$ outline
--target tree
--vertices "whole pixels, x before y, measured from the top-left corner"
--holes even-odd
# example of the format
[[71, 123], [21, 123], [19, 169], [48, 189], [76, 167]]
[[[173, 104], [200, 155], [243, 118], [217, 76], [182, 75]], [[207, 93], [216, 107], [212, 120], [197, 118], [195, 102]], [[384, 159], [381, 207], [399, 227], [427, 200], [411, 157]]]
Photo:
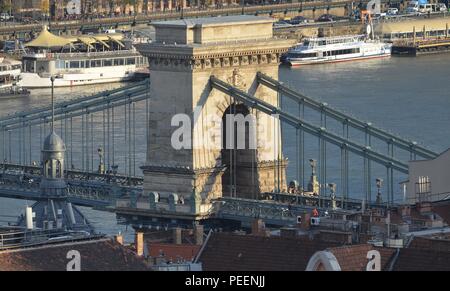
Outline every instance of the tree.
[[48, 0], [41, 0], [41, 3], [40, 8], [43, 14], [44, 14], [48, 15], [50, 10], [50, 1]]
[[12, 7], [11, 0], [2, 0], [0, 6], [0, 8], [1, 12], [10, 13], [12, 9]]

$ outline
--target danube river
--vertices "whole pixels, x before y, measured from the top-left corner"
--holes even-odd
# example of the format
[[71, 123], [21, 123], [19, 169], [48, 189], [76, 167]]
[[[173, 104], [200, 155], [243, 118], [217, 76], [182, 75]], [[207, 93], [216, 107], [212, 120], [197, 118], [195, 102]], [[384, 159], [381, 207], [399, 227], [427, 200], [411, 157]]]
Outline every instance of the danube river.
[[[280, 80], [308, 96], [320, 100], [353, 116], [406, 138], [413, 140], [437, 152], [442, 152], [450, 146], [450, 54], [424, 56], [413, 58], [396, 58], [311, 66], [292, 69], [285, 67], [280, 67]], [[29, 98], [1, 100], [0, 116], [50, 103], [50, 90], [34, 90]], [[82, 209], [98, 231], [109, 234], [114, 234], [123, 231], [128, 239], [132, 239], [132, 231], [116, 224], [115, 214], [102, 212], [83, 207]], [[295, 130], [283, 126], [284, 140], [284, 155], [289, 159], [288, 180], [297, 179], [296, 151]], [[124, 84], [112, 84], [75, 88], [55, 89], [57, 100], [76, 97], [117, 87]], [[355, 197], [363, 197], [362, 164], [360, 158], [354, 157], [350, 159], [350, 192]], [[21, 213], [29, 202], [0, 198], [0, 219], [4, 222]], [[326, 148], [329, 158], [327, 165], [327, 183], [337, 183], [339, 193], [340, 175], [340, 162], [337, 149], [330, 147]], [[136, 152], [136, 174], [140, 174], [138, 167], [145, 161], [145, 150], [144, 127], [139, 127]], [[305, 158], [317, 158], [317, 140], [306, 137]], [[397, 183], [406, 177], [396, 175], [394, 188], [397, 201], [401, 196], [401, 190]], [[383, 168], [374, 166], [373, 174], [382, 178], [386, 174]], [[145, 120], [145, 112], [138, 110], [137, 120]], [[283, 100], [284, 107], [295, 108]], [[309, 175], [309, 168], [305, 166], [307, 179]], [[126, 143], [118, 143], [118, 148]]]

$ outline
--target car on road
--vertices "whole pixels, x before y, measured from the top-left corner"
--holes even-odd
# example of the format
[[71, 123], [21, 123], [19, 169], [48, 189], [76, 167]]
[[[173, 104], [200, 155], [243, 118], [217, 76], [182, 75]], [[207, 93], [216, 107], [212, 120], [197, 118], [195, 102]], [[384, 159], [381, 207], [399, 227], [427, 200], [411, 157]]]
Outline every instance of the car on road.
[[289, 23], [293, 25], [297, 25], [305, 23], [308, 23], [308, 19], [302, 16], [297, 16], [293, 17], [290, 21], [289, 19]]
[[317, 22], [330, 22], [335, 21], [336, 16], [329, 14], [324, 14], [320, 16], [317, 20]]
[[7, 13], [1, 13], [0, 16], [0, 20], [3, 21], [12, 21], [14, 18], [14, 16], [10, 15]]
[[388, 8], [387, 13], [387, 15], [391, 16], [394, 15], [398, 15], [399, 11], [398, 8]]

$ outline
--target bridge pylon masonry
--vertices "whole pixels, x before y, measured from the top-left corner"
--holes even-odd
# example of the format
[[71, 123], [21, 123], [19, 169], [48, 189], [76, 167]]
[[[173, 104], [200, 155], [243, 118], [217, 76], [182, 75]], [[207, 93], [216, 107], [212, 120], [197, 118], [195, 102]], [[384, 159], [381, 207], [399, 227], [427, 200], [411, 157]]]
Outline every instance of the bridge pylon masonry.
[[[258, 84], [256, 77], [258, 70], [277, 80], [280, 55], [293, 45], [292, 40], [274, 38], [272, 32], [273, 19], [267, 17], [247, 16], [214, 17], [153, 23], [156, 30], [156, 40], [148, 44], [142, 44], [137, 47], [142, 54], [148, 57], [150, 69], [150, 105], [149, 130], [146, 165], [142, 167], [144, 174], [144, 197], [151, 199], [150, 210], [160, 208], [197, 217], [207, 214], [211, 207], [211, 200], [225, 196], [255, 198], [260, 193], [286, 188], [285, 170], [287, 163], [282, 154], [281, 133], [279, 120], [262, 112], [257, 112], [218, 90], [212, 89], [209, 83], [210, 77], [214, 76], [272, 105], [279, 105], [279, 97], [276, 92]], [[226, 122], [226, 114], [238, 115], [255, 117], [255, 126], [248, 125], [244, 133], [245, 147], [237, 150], [222, 149], [226, 144], [233, 145], [226, 133], [232, 122]], [[174, 135], [186, 125], [190, 133], [174, 140], [179, 141], [191, 138], [191, 147], [178, 148], [173, 146]], [[179, 113], [188, 116], [191, 123], [187, 125], [173, 120]], [[252, 138], [254, 147], [250, 147]], [[177, 205], [169, 207], [173, 202]]]

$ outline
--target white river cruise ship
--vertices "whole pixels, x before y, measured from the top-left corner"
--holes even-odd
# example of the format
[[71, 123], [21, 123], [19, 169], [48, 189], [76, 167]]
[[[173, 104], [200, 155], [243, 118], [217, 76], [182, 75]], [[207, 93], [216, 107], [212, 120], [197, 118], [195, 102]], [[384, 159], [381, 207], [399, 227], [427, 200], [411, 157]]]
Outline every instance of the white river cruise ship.
[[11, 88], [19, 79], [19, 78], [21, 71], [21, 62], [19, 61], [7, 58], [4, 56], [0, 56], [0, 89]]
[[316, 38], [311, 38], [305, 39], [303, 43], [298, 44], [289, 50], [282, 60], [286, 63], [292, 66], [307, 65], [311, 64], [328, 63], [348, 61], [374, 58], [387, 57], [391, 55], [391, 45], [377, 40], [372, 40], [363, 35], [353, 35], [349, 36], [328, 37]]
[[54, 86], [58, 87], [83, 85], [124, 81], [133, 79], [138, 72], [148, 72], [148, 61], [133, 46], [131, 40], [125, 40], [122, 33], [111, 33], [91, 35], [59, 36], [50, 33], [45, 26], [40, 34], [33, 40], [25, 45], [29, 50], [22, 58], [22, 71], [19, 85], [26, 88], [43, 88], [51, 86], [50, 76], [55, 76]]

